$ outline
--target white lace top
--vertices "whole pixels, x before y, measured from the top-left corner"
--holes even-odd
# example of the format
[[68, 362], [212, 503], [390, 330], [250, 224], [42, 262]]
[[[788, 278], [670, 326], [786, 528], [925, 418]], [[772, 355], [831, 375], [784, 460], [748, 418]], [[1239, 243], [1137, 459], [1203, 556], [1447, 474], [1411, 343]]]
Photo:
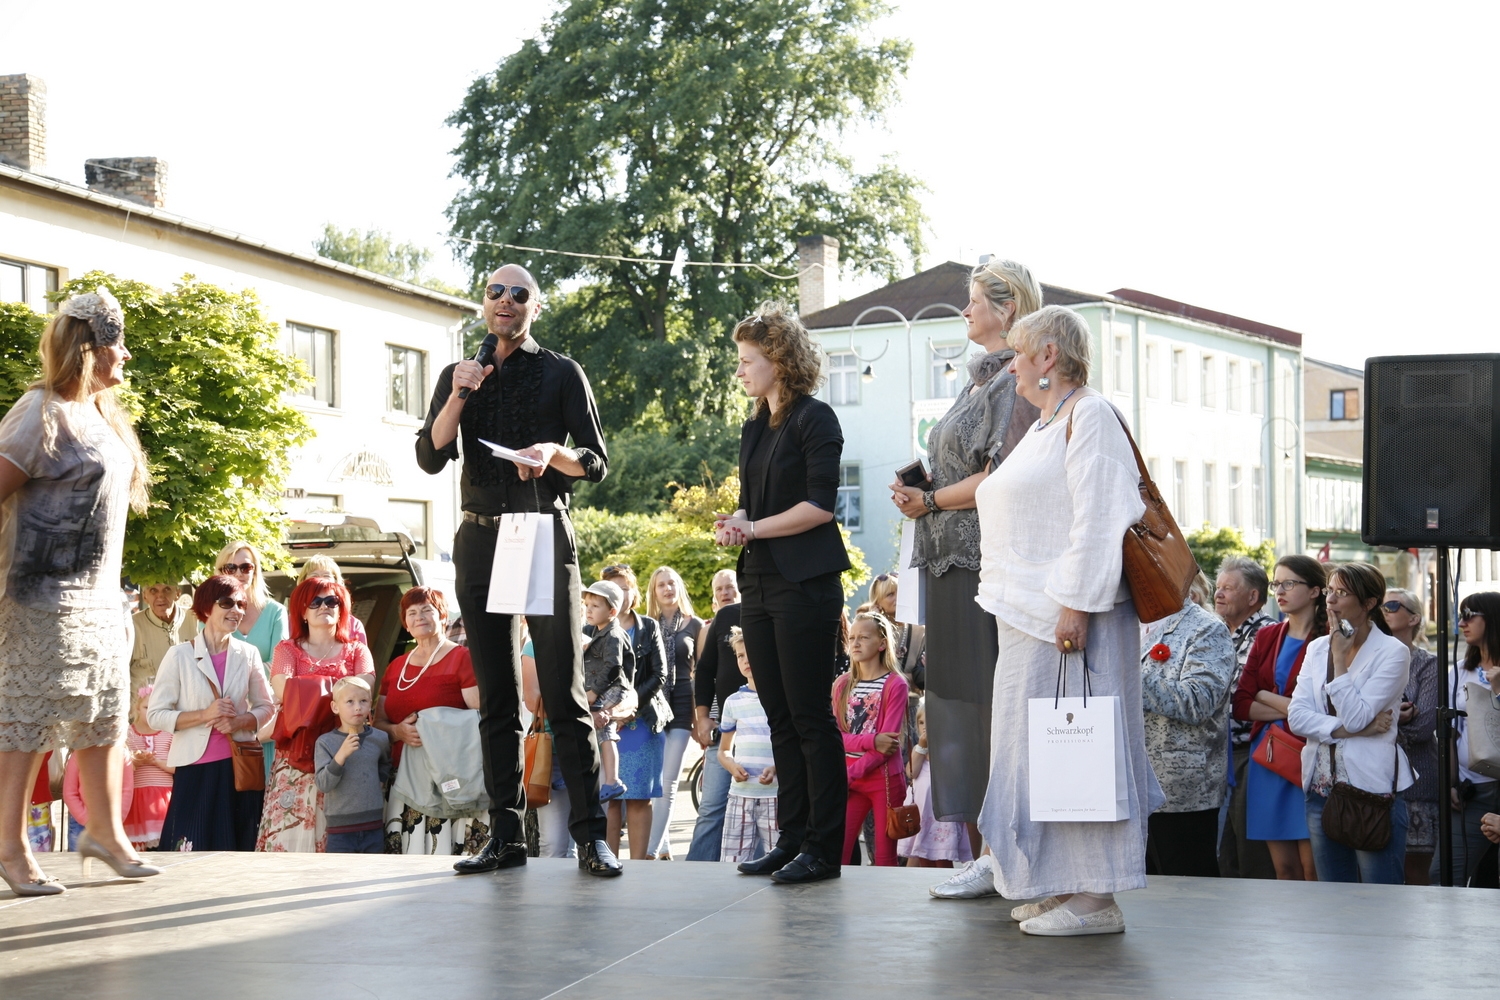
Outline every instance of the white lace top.
[[1139, 493], [1139, 473], [1129, 441], [1111, 406], [1098, 394], [1079, 398], [1072, 412], [1072, 435], [1069, 441], [1065, 417], [1039, 430], [1034, 425], [1005, 461], [978, 488], [976, 499], [981, 535], [982, 562], [977, 603], [1006, 623], [1043, 641], [1053, 642], [1061, 607], [1092, 613], [1107, 611], [1130, 596], [1121, 567], [1124, 532], [1145, 513]]

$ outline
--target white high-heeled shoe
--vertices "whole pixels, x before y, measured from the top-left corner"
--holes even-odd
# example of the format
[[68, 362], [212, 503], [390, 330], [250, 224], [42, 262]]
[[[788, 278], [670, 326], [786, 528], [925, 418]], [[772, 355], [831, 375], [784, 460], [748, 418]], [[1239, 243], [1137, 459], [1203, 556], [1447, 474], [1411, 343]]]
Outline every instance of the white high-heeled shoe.
[[96, 858], [110, 867], [117, 875], [127, 878], [144, 878], [160, 874], [161, 869], [136, 861], [118, 859], [100, 845], [85, 831], [79, 836], [76, 848], [82, 863], [82, 873], [84, 878], [90, 877], [92, 861]]
[[40, 879], [20, 882], [12, 879], [8, 872], [0, 865], [0, 877], [16, 895], [24, 897], [57, 895], [65, 892], [65, 888], [57, 879], [49, 877], [43, 872]]

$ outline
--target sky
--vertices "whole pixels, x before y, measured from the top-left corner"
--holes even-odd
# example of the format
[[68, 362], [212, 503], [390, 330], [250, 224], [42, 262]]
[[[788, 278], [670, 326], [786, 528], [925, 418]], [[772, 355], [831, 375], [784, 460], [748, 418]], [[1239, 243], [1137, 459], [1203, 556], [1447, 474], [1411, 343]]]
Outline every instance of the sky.
[[[925, 265], [991, 253], [1023, 261], [1045, 282], [1095, 292], [1129, 287], [1299, 331], [1311, 357], [1356, 366], [1375, 354], [1500, 351], [1487, 300], [1500, 259], [1494, 116], [1500, 64], [1490, 50], [1500, 19], [1500, 5], [1475, 3], [1009, 3], [928, 0], [899, 6], [877, 31], [912, 41], [916, 52], [887, 123], [850, 134], [846, 145], [867, 166], [886, 153], [923, 182], [930, 229]], [[385, 230], [435, 250], [437, 276], [467, 283], [444, 245], [456, 132], [444, 125], [469, 83], [538, 32], [555, 5], [537, 0], [434, 2], [409, 8], [265, 0], [249, 7], [162, 0], [131, 5], [75, 0], [62, 21], [48, 5], [0, 0], [0, 72], [42, 76], [48, 88], [48, 174], [81, 184], [86, 157], [154, 155], [168, 162], [167, 210], [294, 249], [307, 250], [327, 223]]]

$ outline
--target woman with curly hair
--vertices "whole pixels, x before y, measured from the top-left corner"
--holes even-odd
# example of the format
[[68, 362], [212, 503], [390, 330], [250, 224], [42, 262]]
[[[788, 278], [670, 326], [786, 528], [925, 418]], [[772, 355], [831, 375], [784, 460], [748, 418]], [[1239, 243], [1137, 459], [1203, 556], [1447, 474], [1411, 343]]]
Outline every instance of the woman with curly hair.
[[[278, 707], [285, 703], [288, 681], [304, 678], [337, 678], [362, 675], [374, 691], [376, 687], [372, 658], [367, 646], [350, 638], [351, 601], [348, 589], [329, 579], [312, 576], [296, 586], [288, 599], [288, 615], [292, 624], [292, 637], [275, 646], [270, 678]], [[257, 851], [324, 852], [326, 837], [324, 810], [312, 768], [310, 740], [301, 756], [297, 752], [299, 740], [278, 738], [274, 761], [265, 794]], [[332, 730], [336, 722], [329, 706], [325, 711], [312, 738]]]
[[844, 436], [832, 407], [813, 396], [822, 380], [822, 355], [798, 319], [776, 303], [765, 303], [757, 314], [739, 322], [733, 332], [739, 359], [736, 374], [747, 395], [757, 400], [754, 416], [743, 426], [740, 455], [740, 508], [715, 520], [717, 544], [742, 546], [737, 571], [742, 596], [741, 627], [770, 729], [778, 780], [779, 844], [760, 860], [739, 865], [742, 874], [771, 875], [779, 882], [812, 882], [840, 875], [847, 792], [843, 740], [829, 699], [843, 598], [840, 574], [851, 565], [833, 515]]

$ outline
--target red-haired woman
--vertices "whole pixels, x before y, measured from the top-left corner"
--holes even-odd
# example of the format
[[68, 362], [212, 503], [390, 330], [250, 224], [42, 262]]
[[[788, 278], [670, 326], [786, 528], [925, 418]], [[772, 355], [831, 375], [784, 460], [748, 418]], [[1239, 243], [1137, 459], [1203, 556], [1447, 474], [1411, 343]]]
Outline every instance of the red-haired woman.
[[194, 592], [193, 611], [204, 628], [193, 640], [170, 648], [158, 668], [145, 717], [151, 728], [173, 734], [166, 764], [173, 768], [173, 794], [159, 835], [162, 850], [247, 851], [254, 847], [262, 805], [262, 791], [236, 791], [230, 739], [254, 742], [256, 729], [271, 718], [274, 708], [258, 650], [238, 633], [248, 602], [245, 586], [235, 577], [220, 574], [209, 578]]
[[[439, 707], [478, 710], [479, 691], [468, 649], [447, 639], [448, 606], [442, 591], [420, 586], [406, 591], [400, 603], [403, 625], [416, 641], [415, 649], [391, 661], [384, 673], [376, 705], [374, 725], [390, 736], [394, 763], [399, 767], [403, 746], [421, 746], [417, 723], [419, 712]], [[387, 852], [407, 854], [475, 854], [488, 835], [487, 818], [449, 820], [426, 816], [392, 798], [386, 817]]]
[[[278, 644], [273, 652], [271, 683], [278, 705], [283, 703], [288, 679], [311, 677], [337, 678], [362, 675], [374, 690], [375, 682], [372, 658], [367, 646], [350, 638], [351, 598], [346, 588], [330, 579], [311, 577], [296, 586], [287, 602], [292, 637]], [[256, 845], [257, 851], [323, 852], [326, 838], [322, 798], [310, 768], [304, 771], [279, 744], [265, 795], [259, 838]], [[334, 720], [330, 712], [328, 730]]]

